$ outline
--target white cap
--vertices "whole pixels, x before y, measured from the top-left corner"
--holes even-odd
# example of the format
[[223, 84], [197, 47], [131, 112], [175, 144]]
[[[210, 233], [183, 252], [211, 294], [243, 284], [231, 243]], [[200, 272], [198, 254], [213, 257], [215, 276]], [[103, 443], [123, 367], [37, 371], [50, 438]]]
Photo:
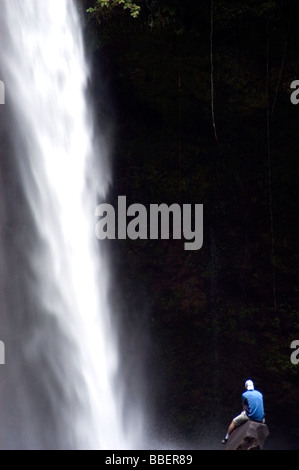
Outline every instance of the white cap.
[[254, 385], [252, 381], [251, 380], [247, 380], [245, 383], [245, 388], [248, 390], [254, 390]]

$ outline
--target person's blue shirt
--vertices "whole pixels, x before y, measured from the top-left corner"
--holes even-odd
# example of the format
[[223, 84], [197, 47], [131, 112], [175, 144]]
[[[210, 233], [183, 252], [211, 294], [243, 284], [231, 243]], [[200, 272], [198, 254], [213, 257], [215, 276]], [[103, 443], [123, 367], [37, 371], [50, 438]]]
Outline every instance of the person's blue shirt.
[[245, 408], [245, 411], [248, 417], [253, 420], [258, 421], [262, 421], [264, 417], [264, 410], [263, 397], [262, 393], [257, 390], [248, 390], [242, 394], [242, 402]]

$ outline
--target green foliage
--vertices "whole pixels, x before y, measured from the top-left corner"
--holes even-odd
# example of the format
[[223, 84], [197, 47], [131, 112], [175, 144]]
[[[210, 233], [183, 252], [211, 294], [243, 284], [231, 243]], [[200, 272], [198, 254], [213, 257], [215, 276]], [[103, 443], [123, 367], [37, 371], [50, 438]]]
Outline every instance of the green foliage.
[[176, 25], [176, 21], [177, 11], [176, 6], [172, 4], [167, 4], [159, 6], [158, 4], [155, 8], [151, 8], [151, 13], [149, 17], [148, 23], [151, 28], [159, 28], [164, 29], [171, 28]]
[[215, 7], [214, 17], [218, 24], [226, 25], [237, 19], [248, 17], [258, 18], [268, 14], [278, 7], [278, 1], [274, 0], [266, 0], [262, 1], [258, 0], [251, 0], [247, 2], [240, 0], [226, 1], [228, 0], [220, 0], [215, 3], [214, 9]]
[[116, 10], [119, 11], [119, 7], [121, 7], [125, 10], [129, 10], [131, 17], [136, 18], [139, 14], [141, 7], [131, 0], [96, 0], [95, 6], [87, 9], [87, 12], [92, 14], [98, 18], [99, 20], [113, 15]]
[[94, 6], [88, 8], [87, 12], [93, 15], [100, 21], [110, 19], [111, 21], [113, 17], [118, 16], [125, 10], [129, 10], [131, 17], [136, 18], [140, 16], [141, 10], [143, 14], [141, 21], [143, 25], [152, 29], [172, 31], [177, 35], [184, 33], [184, 26], [181, 20], [181, 15], [183, 6], [177, 1], [172, 0], [168, 2], [163, 0], [138, 0], [137, 3], [132, 0], [93, 0]]

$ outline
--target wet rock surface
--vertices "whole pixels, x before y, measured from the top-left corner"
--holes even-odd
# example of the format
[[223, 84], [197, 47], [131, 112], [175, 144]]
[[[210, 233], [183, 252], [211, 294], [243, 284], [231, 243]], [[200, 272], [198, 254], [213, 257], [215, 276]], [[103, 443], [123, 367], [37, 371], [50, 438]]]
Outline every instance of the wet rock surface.
[[269, 434], [268, 425], [252, 421], [249, 421], [234, 430], [229, 439], [225, 447], [225, 450], [262, 450], [265, 441]]

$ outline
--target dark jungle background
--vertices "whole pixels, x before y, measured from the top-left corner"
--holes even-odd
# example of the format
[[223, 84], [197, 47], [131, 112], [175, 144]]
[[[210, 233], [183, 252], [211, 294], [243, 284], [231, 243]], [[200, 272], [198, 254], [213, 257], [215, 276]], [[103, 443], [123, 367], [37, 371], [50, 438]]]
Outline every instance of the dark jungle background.
[[291, 103], [291, 82], [299, 78], [299, 14], [297, 2], [288, 0], [248, 1], [135, 0], [141, 8], [135, 18], [121, 5], [114, 8], [102, 7], [94, 0], [81, 0], [79, 4], [85, 20], [85, 38], [92, 65], [90, 94], [95, 105], [99, 126], [110, 142], [113, 176], [108, 202], [117, 207], [117, 195], [127, 195], [127, 205], [137, 202], [149, 207], [152, 203], [204, 204], [204, 244], [199, 251], [184, 251], [183, 240], [116, 240], [107, 242], [111, 257], [111, 292], [122, 354], [122, 370], [128, 395], [140, 398], [153, 437], [163, 434], [170, 439], [202, 443], [211, 434], [217, 445], [223, 437], [230, 421], [241, 409], [240, 399], [245, 380], [250, 377], [264, 394], [267, 422], [271, 433], [268, 440], [270, 448], [299, 448], [298, 378], [299, 366], [291, 363], [291, 342], [299, 338], [298, 309], [298, 191], [299, 107]]

